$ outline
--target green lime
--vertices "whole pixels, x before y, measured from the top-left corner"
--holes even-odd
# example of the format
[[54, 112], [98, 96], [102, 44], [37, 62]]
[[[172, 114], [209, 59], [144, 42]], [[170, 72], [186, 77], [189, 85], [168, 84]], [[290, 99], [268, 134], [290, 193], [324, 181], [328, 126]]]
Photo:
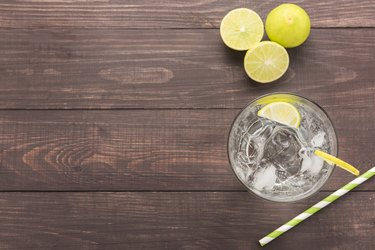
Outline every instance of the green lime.
[[263, 23], [261, 19], [257, 13], [249, 9], [245, 8], [239, 8], [231, 11], [224, 17], [221, 23], [220, 28], [220, 34], [222, 39], [227, 46], [235, 50], [248, 50], [256, 44], [260, 42], [263, 37], [264, 33], [264, 27]]
[[289, 65], [289, 57], [287, 52], [285, 48], [278, 44], [274, 42], [269, 41], [265, 41], [259, 43], [247, 52], [244, 59], [244, 67], [246, 72], [250, 78], [258, 82], [262, 83], [266, 83], [271, 82], [280, 78], [286, 71]]
[[282, 4], [272, 10], [268, 15], [266, 21], [266, 32], [270, 40], [278, 43], [283, 46], [287, 48], [291, 48], [296, 47], [302, 44], [308, 37], [310, 33], [310, 19], [307, 13], [302, 8], [297, 5], [293, 4]]
[[298, 128], [300, 125], [301, 120], [301, 116], [299, 112], [296, 107], [289, 103], [285, 102], [274, 102], [265, 106], [261, 109], [258, 111], [257, 115], [280, 123], [283, 124], [293, 127]]

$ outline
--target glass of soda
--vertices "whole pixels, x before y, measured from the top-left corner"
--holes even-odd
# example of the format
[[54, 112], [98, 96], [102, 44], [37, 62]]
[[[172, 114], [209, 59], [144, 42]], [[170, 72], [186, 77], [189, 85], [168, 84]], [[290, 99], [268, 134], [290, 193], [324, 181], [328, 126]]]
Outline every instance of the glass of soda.
[[[334, 166], [327, 163], [313, 153], [315, 148], [336, 156], [338, 148], [335, 130], [331, 121], [327, 114], [319, 105], [303, 97], [294, 94], [284, 93], [275, 93], [260, 97], [249, 103], [238, 115], [233, 122], [228, 139], [228, 150], [229, 160], [233, 171], [238, 180], [251, 192], [258, 196], [267, 200], [279, 202], [291, 202], [306, 198], [317, 192], [325, 183], [333, 172]], [[300, 116], [298, 126], [291, 126], [280, 123], [274, 120], [259, 116], [259, 112], [262, 108], [272, 103], [286, 103], [293, 106]]]

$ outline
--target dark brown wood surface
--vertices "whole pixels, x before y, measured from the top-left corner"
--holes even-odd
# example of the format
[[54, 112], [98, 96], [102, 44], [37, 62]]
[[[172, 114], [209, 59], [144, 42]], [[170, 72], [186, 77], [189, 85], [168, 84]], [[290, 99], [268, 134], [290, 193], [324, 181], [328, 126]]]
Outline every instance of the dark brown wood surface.
[[[183, 190], [244, 190], [236, 180], [228, 164], [226, 149], [227, 136], [233, 119], [240, 110], [224, 109], [214, 109], [212, 110], [113, 110], [93, 111], [63, 110], [0, 111], [0, 155], [1, 163], [0, 174], [1, 178], [0, 190], [120, 190], [124, 191]], [[375, 128], [373, 124], [374, 110], [363, 109], [327, 108], [337, 128], [340, 148], [339, 156], [364, 170], [375, 161], [375, 157], [371, 144], [375, 139]], [[338, 169], [329, 183], [325, 186], [324, 190], [335, 190], [353, 177]], [[358, 189], [375, 190], [375, 181]]]
[[[329, 181], [318, 194], [300, 202], [283, 204], [264, 201], [247, 193], [232, 174], [226, 154], [226, 142], [231, 123], [240, 109], [257, 96], [272, 92], [293, 92], [307, 97], [319, 103], [330, 115], [338, 133], [340, 157], [352, 163], [363, 171], [374, 165], [375, 117], [375, 3], [370, 0], [317, 1], [313, 0], [295, 1], [310, 13], [313, 28], [309, 39], [303, 46], [289, 51], [291, 62], [287, 75], [275, 83], [263, 85], [252, 82], [244, 72], [242, 64], [244, 53], [231, 51], [221, 43], [218, 28], [222, 17], [232, 8], [249, 7], [258, 12], [264, 20], [269, 11], [284, 1], [164, 0], [20, 0], [12, 1], [0, 0], [0, 225], [0, 249], [260, 249], [256, 240], [352, 179], [351, 175], [337, 169]], [[266, 247], [270, 249], [375, 249], [375, 180], [368, 182]]]
[[[119, 249], [218, 249], [222, 250], [233, 249], [263, 249], [256, 244], [258, 239], [275, 227], [304, 210], [310, 204], [323, 198], [328, 193], [321, 193], [308, 200], [290, 204], [280, 204], [261, 200], [244, 192], [165, 192], [127, 193], [121, 192], [89, 193], [85, 192], [65, 193], [28, 193], [1, 193], [0, 198], [0, 218], [2, 222], [0, 233], [2, 248], [23, 249]], [[371, 192], [356, 192], [348, 196], [344, 197], [315, 215], [313, 219], [308, 220], [270, 244], [266, 249], [372, 249], [375, 219], [373, 209], [375, 205], [375, 194]]]
[[243, 53], [231, 51], [223, 45], [217, 29], [181, 30], [105, 30], [95, 31], [82, 29], [66, 30], [45, 29], [41, 30], [24, 30], [12, 29], [0, 30], [0, 70], [3, 84], [0, 85], [0, 109], [64, 109], [159, 108], [241, 108], [249, 101], [257, 96], [276, 91], [291, 91], [308, 97], [322, 105], [372, 109], [375, 104], [373, 89], [374, 78], [370, 67], [375, 64], [375, 29], [369, 28], [360, 29], [314, 29], [309, 40], [304, 45], [290, 51], [290, 66], [286, 75], [276, 83], [265, 85], [256, 84], [250, 81], [243, 69]]
[[[264, 20], [269, 11], [285, 1], [277, 0], [260, 1], [256, 0], [251, 1], [237, 0], [193, 0], [187, 1], [165, 0], [78, 0], [25, 0], [7, 1], [3, 0], [0, 4], [2, 15], [1, 27], [8, 28], [24, 28], [31, 29], [40, 28], [47, 29], [78, 28], [95, 29], [99, 28], [114, 29], [137, 29], [194, 28], [218, 28], [222, 17], [233, 8], [244, 7], [251, 8], [257, 11]], [[375, 27], [375, 21], [373, 17], [375, 10], [375, 6], [372, 0], [340, 0], [340, 2], [329, 0], [319, 3], [314, 0], [299, 0], [294, 2], [307, 9], [311, 17], [313, 27]]]

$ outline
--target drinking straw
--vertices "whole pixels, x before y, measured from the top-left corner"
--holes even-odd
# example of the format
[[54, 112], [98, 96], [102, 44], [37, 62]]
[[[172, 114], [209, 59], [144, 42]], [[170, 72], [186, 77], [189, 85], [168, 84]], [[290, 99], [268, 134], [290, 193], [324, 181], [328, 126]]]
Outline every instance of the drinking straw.
[[259, 240], [260, 245], [263, 246], [270, 242], [292, 228], [300, 223], [309, 217], [336, 200], [361, 184], [375, 175], [375, 166], [360, 176], [356, 178], [321, 201], [311, 207], [305, 211], [275, 230], [263, 238]]

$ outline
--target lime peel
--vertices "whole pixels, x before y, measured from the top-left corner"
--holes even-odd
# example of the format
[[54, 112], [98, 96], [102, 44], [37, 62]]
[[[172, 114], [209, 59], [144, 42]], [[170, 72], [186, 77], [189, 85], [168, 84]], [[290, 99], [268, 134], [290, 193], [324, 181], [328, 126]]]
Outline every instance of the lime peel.
[[314, 153], [316, 155], [324, 160], [328, 163], [332, 165], [334, 164], [347, 171], [357, 176], [360, 174], [359, 170], [355, 168], [355, 167], [348, 163], [331, 155], [320, 150], [315, 150]]

